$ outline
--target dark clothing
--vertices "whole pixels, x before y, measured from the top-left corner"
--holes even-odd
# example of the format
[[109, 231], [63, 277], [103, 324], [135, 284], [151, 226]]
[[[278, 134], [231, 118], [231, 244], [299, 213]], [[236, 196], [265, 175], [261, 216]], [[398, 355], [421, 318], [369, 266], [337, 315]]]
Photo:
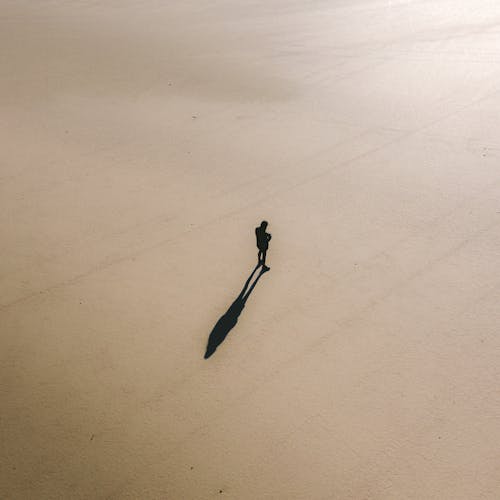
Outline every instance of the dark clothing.
[[265, 232], [265, 230], [261, 227], [257, 227], [255, 230], [256, 237], [257, 241], [257, 245], [258, 249], [262, 251], [267, 250], [269, 246], [269, 242], [271, 238], [270, 234]]
[[257, 246], [259, 250], [258, 257], [258, 261], [260, 265], [265, 266], [267, 250], [269, 246], [269, 242], [271, 239], [271, 234], [265, 232], [264, 227], [260, 226], [255, 229], [256, 238], [257, 242]]

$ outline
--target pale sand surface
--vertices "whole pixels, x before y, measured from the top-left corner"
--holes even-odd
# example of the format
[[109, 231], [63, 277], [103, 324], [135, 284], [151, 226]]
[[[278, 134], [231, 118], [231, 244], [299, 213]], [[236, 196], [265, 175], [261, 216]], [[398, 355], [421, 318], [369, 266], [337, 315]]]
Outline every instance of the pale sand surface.
[[[0, 7], [0, 218], [0, 498], [5, 499], [395, 499], [499, 499], [500, 493], [500, 3], [496, 0], [411, 1], [187, 0], [35, 1], [3, 0]], [[235, 328], [210, 360], [202, 359], [209, 332], [240, 291], [257, 258], [253, 230], [263, 217], [271, 222], [270, 272], [261, 278]]]

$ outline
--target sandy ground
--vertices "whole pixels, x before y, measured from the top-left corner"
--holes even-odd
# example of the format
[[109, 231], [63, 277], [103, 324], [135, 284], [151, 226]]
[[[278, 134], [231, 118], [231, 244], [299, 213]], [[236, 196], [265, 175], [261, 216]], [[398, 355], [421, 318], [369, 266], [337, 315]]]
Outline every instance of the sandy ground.
[[[374, 499], [499, 499], [500, 493], [500, 3], [496, 0], [377, 1], [329, 0], [49, 1], [3, 0], [0, 9], [1, 258], [0, 263], [0, 499]], [[235, 327], [210, 360], [202, 359], [210, 331], [238, 294], [257, 260], [253, 230], [263, 217], [271, 222], [270, 272], [261, 277]]]

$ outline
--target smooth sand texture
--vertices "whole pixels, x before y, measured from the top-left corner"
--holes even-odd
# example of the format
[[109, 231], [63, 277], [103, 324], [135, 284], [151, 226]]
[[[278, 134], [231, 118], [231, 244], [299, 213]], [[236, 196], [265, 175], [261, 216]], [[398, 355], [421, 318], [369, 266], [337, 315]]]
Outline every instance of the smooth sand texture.
[[[0, 499], [318, 499], [499, 499], [500, 490], [500, 2], [495, 1], [112, 0], [2, 0], [0, 13], [1, 241]], [[270, 272], [261, 277], [234, 329], [210, 360], [202, 359], [210, 331], [240, 291], [256, 260], [254, 229], [263, 217], [271, 222]]]

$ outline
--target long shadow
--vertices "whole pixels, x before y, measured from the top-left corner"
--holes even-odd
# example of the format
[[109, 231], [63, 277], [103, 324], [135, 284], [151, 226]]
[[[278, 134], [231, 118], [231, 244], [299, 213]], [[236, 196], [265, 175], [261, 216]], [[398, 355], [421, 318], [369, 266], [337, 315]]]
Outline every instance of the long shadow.
[[228, 334], [234, 327], [237, 323], [239, 317], [250, 295], [254, 289], [258, 281], [267, 270], [262, 267], [260, 272], [248, 290], [248, 288], [250, 283], [260, 265], [259, 263], [253, 270], [246, 282], [242, 290], [236, 299], [231, 305], [225, 314], [218, 320], [209, 336], [208, 342], [204, 358], [207, 359], [215, 352], [217, 348], [225, 339]]

